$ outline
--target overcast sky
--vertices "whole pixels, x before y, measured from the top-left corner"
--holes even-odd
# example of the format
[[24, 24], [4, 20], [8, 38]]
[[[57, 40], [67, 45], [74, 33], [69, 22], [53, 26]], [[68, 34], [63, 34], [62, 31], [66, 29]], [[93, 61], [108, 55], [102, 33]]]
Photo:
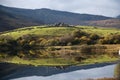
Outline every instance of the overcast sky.
[[93, 14], [97, 15], [101, 15], [114, 17], [120, 14], [120, 0], [0, 0], [0, 4], [7, 6], [21, 8], [33, 9], [48, 8], [56, 10], [68, 11], [72, 12], [81, 13]]

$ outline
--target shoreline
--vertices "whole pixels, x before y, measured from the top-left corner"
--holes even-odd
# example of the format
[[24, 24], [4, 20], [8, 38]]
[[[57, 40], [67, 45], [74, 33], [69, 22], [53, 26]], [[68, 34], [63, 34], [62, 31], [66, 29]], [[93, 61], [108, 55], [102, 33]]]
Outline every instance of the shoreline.
[[[0, 76], [1, 74], [0, 79], [2, 78], [5, 78], [11, 74], [16, 73], [17, 70], [18, 72], [22, 69], [26, 71], [26, 72], [30, 69], [32, 69], [33, 70], [33, 74], [31, 71], [30, 75], [35, 75], [46, 76], [50, 76], [56, 74], [66, 73], [79, 70], [83, 70], [84, 69], [85, 70], [94, 68], [98, 68], [111, 65], [114, 65], [120, 62], [120, 61], [113, 61], [115, 62], [111, 62], [99, 63], [95, 64], [83, 65], [79, 66], [81, 65], [77, 66], [73, 65], [74, 66], [67, 66], [63, 67], [55, 66], [57, 67], [49, 66], [37, 66], [37, 67], [30, 65], [21, 65], [10, 63], [0, 63], [0, 67], [1, 65], [0, 70], [1, 70], [0, 74]], [[37, 73], [34, 73], [35, 72], [36, 72], [40, 70], [44, 70], [40, 72], [41, 74], [41, 75]], [[17, 77], [28, 76], [29, 76], [29, 74], [25, 75], [20, 75]], [[49, 74], [44, 73], [48, 70]], [[51, 71], [55, 70], [55, 72], [53, 72]], [[11, 67], [13, 68], [10, 68]]]
[[47, 65], [45, 64], [40, 64], [36, 65], [32, 64], [27, 64], [19, 62], [18, 63], [14, 62], [9, 62], [11, 61], [6, 62], [8, 61], [4, 62], [0, 62], [0, 64], [9, 64], [18, 65], [31, 66], [37, 67], [41, 66], [47, 66], [52, 67], [57, 66], [84, 66], [89, 65], [93, 65], [97, 64], [95, 65], [100, 64], [106, 64], [119, 63], [120, 62], [120, 58], [116, 59], [118, 60], [109, 61], [97, 62], [87, 63], [83, 62], [79, 63], [65, 64], [60, 63], [62, 64], [50, 64], [48, 63]]

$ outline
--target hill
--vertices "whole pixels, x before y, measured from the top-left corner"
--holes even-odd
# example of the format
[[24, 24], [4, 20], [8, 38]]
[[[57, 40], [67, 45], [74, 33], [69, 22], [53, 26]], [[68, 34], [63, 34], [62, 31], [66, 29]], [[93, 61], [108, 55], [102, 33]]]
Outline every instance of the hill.
[[3, 31], [10, 30], [23, 27], [27, 26], [40, 25], [44, 23], [41, 21], [39, 23], [37, 22], [33, 19], [32, 19], [29, 17], [15, 13], [11, 13], [15, 11], [13, 10], [12, 12], [12, 8], [8, 8], [6, 7], [0, 6], [0, 31]]
[[54, 27], [38, 26], [34, 26], [32, 27], [22, 28], [9, 31], [5, 32], [2, 32], [0, 36], [0, 54], [1, 62], [7, 61], [10, 63], [26, 64], [37, 65], [47, 65], [51, 66], [60, 65], [66, 65], [77, 64], [78, 62], [84, 64], [98, 63], [105, 62], [114, 61], [118, 60], [118, 53], [120, 41], [120, 30], [118, 29], [90, 27], [91, 26], [85, 26], [65, 27]]
[[28, 27], [16, 29], [9, 31], [2, 32], [1, 31], [0, 36], [4, 35], [11, 36], [16, 39], [24, 35], [30, 34], [34, 35], [38, 35], [43, 37], [47, 36], [46, 37], [50, 36], [48, 37], [55, 37], [59, 36], [57, 37], [63, 36], [67, 34], [71, 34], [73, 31], [78, 30], [85, 31], [87, 33], [91, 33], [96, 34], [102, 36], [108, 35], [111, 34], [119, 33], [120, 35], [120, 30], [119, 29], [109, 28], [100, 28], [89, 26], [82, 26], [68, 27], [53, 27], [39, 26], [31, 26], [33, 27]]
[[86, 21], [81, 24], [82, 25], [94, 26], [107, 27], [107, 28], [111, 27], [116, 28], [120, 28], [120, 19], [106, 19], [108, 20], [104, 20], [92, 21]]
[[35, 21], [25, 17], [18, 14], [19, 15], [15, 14], [17, 15], [9, 13], [8, 13], [4, 11], [1, 10], [0, 13], [0, 31], [3, 31], [10, 30], [23, 27], [27, 26], [40, 25], [42, 24], [42, 22], [40, 23], [35, 22]]
[[[61, 22], [69, 24], [76, 25], [83, 24], [85, 20], [86, 21], [94, 21], [103, 20], [112, 19], [111, 17], [107, 17], [98, 15], [82, 14], [74, 13], [70, 12], [62, 11], [53, 10], [44, 8], [40, 9], [22, 9], [18, 8], [6, 7], [1, 5], [0, 8], [0, 23], [1, 21], [0, 26], [0, 31], [3, 31], [10, 30], [22, 27], [28, 26], [39, 25], [48, 24], [52, 24]], [[86, 22], [84, 25], [88, 25]]]

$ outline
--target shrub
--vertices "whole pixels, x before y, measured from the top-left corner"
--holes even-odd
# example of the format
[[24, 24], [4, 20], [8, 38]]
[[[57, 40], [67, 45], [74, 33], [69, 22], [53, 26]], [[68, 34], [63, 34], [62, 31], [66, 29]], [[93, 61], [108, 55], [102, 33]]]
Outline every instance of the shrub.
[[91, 43], [90, 39], [86, 36], [82, 36], [80, 39], [80, 44], [90, 44]]
[[86, 33], [80, 30], [76, 30], [74, 31], [73, 31], [72, 35], [75, 37], [81, 37], [85, 35], [86, 35]]
[[90, 39], [93, 40], [97, 40], [101, 37], [99, 35], [95, 34], [90, 34]]

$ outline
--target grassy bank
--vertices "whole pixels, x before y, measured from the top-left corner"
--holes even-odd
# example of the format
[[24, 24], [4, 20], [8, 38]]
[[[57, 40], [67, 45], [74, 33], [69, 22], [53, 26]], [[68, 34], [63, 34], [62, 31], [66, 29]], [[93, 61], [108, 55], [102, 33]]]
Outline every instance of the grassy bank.
[[11, 59], [6, 60], [2, 59], [4, 60], [1, 62], [5, 62], [19, 64], [31, 65], [36, 66], [60, 66], [75, 65], [80, 65], [78, 66], [83, 65], [95, 64], [98, 63], [96, 64], [101, 63], [113, 62], [119, 60], [118, 58], [111, 58], [107, 56], [100, 56], [100, 57], [88, 59], [84, 60], [80, 62], [72, 60], [68, 60], [61, 58], [55, 58], [41, 59], [33, 59], [35, 60], [31, 59], [32, 60], [28, 59], [22, 59], [18, 57], [15, 57]]

